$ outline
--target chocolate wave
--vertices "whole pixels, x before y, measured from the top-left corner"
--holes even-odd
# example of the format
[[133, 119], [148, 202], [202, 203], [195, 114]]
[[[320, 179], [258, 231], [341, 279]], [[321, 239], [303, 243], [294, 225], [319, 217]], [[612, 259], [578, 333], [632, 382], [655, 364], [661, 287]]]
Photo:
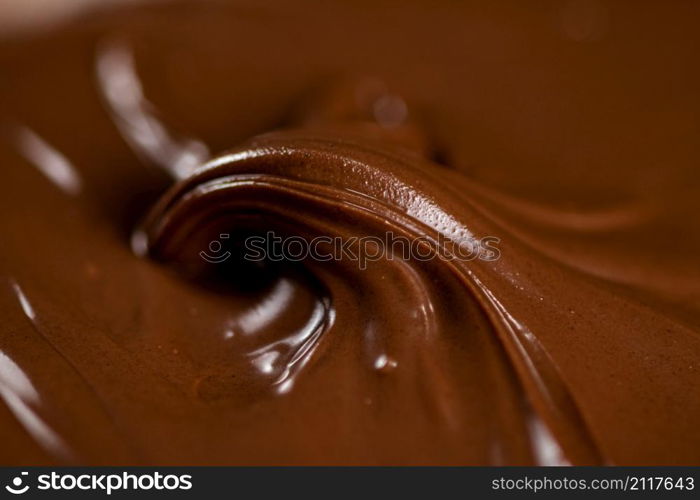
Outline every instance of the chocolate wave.
[[[184, 2], [180, 5], [127, 9], [0, 46], [2, 123], [8, 126], [0, 146], [1, 214], [0, 299], [5, 321], [0, 341], [0, 461], [13, 464], [694, 464], [700, 459], [698, 297], [697, 149], [694, 145], [697, 88], [690, 42], [698, 36], [691, 16], [677, 6], [601, 7], [608, 24], [588, 33], [568, 11], [557, 28], [548, 9], [527, 11], [507, 2], [497, 9], [456, 4], [431, 14], [418, 3], [391, 10], [381, 2], [366, 9], [338, 4], [332, 11], [276, 5], [248, 11], [236, 5]], [[417, 243], [430, 259], [386, 247], [377, 259], [246, 259], [246, 239], [271, 233], [301, 241], [322, 237], [369, 241], [380, 251], [387, 233]], [[402, 90], [394, 92], [378, 77], [325, 85], [343, 74], [379, 74]], [[362, 38], [336, 33], [339, 24], [356, 27]], [[660, 34], [648, 46], [637, 30]], [[294, 129], [256, 135], [285, 125]]]
[[[143, 230], [152, 256], [201, 268], [200, 249], [222, 232], [262, 233], [269, 230], [310, 239], [320, 235], [378, 237], [389, 231], [414, 239], [451, 241], [495, 235], [501, 240], [501, 257], [496, 262], [438, 258], [430, 260], [384, 258], [359, 270], [357, 263], [304, 261], [304, 269], [324, 286], [306, 291], [325, 304], [319, 318], [313, 308], [308, 309], [305, 332], [294, 346], [284, 339], [263, 340], [243, 350], [255, 363], [259, 356], [272, 356], [273, 384], [289, 390], [292, 382], [314, 386], [319, 378], [338, 381], [345, 401], [367, 401], [368, 408], [356, 408], [338, 417], [337, 427], [346, 427], [349, 421], [370, 423], [373, 449], [397, 450], [384, 436], [394, 436], [398, 428], [413, 435], [411, 444], [445, 459], [465, 463], [527, 463], [546, 446], [533, 429], [538, 415], [552, 432], [564, 458], [573, 463], [629, 463], [654, 458], [680, 462], [693, 460], [695, 448], [677, 434], [683, 410], [693, 399], [684, 388], [693, 383], [694, 371], [664, 376], [663, 358], [685, 355], [691, 361], [687, 346], [697, 346], [694, 334], [659, 314], [615, 295], [604, 286], [536, 252], [493, 221], [489, 214], [472, 203], [470, 183], [463, 177], [409, 153], [398, 153], [370, 142], [301, 131], [288, 131], [257, 137], [247, 145], [216, 158], [169, 191], [150, 215]], [[614, 335], [616, 345], [635, 345], [624, 366], [610, 358], [620, 354], [606, 346]], [[659, 389], [651, 400], [636, 397], [635, 388], [652, 376]], [[280, 320], [272, 329], [287, 332], [285, 303], [263, 313]], [[234, 383], [247, 387], [258, 386], [259, 373], [249, 369], [247, 377]], [[673, 441], [674, 456], [664, 455]], [[640, 412], [654, 417], [639, 422]], [[650, 437], [642, 442], [638, 438], [640, 431]], [[665, 339], [658, 338], [657, 331], [667, 331]], [[604, 306], [606, 322], [598, 321]], [[410, 408], [411, 414], [397, 417]]]

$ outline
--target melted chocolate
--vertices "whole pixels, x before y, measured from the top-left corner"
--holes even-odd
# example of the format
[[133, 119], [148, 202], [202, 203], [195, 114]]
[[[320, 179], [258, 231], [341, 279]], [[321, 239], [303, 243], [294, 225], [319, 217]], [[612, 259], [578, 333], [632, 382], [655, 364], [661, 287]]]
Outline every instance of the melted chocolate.
[[[387, 1], [365, 6], [194, 2], [133, 7], [89, 16], [47, 32], [19, 35], [0, 44], [1, 188], [0, 304], [5, 320], [0, 337], [0, 457], [5, 464], [695, 464], [700, 461], [700, 298], [697, 148], [700, 78], [695, 62], [697, 5], [555, 2], [528, 9], [517, 2], [477, 6]], [[425, 242], [432, 259], [398, 258], [390, 252], [361, 266], [349, 259], [251, 262], [239, 257], [241, 241], [270, 231], [289, 237], [381, 238], [388, 233]], [[441, 253], [452, 243], [480, 241], [497, 237], [499, 258], [448, 259]], [[215, 264], [201, 257], [223, 234], [233, 255]]]

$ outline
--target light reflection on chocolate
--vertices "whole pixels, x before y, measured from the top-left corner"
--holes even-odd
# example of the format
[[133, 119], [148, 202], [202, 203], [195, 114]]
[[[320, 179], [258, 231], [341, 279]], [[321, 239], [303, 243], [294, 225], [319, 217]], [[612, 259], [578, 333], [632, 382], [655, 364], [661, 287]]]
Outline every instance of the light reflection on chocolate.
[[[0, 145], [2, 309], [6, 323], [0, 337], [0, 456], [6, 464], [80, 463], [97, 464], [624, 464], [699, 463], [700, 347], [698, 312], [700, 292], [697, 152], [699, 75], [694, 60], [696, 6], [678, 2], [661, 5], [554, 2], [546, 9], [527, 9], [516, 2], [487, 6], [408, 4], [397, 10], [382, 2], [362, 9], [348, 2], [332, 8], [183, 2], [94, 14], [44, 34], [28, 34], [0, 43], [0, 109], [6, 132]], [[350, 261], [250, 262], [238, 258], [237, 243], [268, 231], [301, 238], [381, 236], [388, 231], [412, 239], [472, 241], [488, 236], [499, 237], [499, 260], [378, 259], [361, 269]], [[233, 255], [221, 263], [208, 262], [200, 256], [225, 234]]]

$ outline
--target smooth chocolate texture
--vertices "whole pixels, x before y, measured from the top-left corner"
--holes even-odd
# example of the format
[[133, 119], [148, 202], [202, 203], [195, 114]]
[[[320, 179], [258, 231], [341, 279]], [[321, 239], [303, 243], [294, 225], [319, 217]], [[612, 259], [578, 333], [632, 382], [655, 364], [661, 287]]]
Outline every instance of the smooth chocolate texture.
[[[383, 1], [378, 3], [185, 2], [138, 6], [95, 13], [47, 31], [14, 35], [0, 40], [0, 235], [0, 300], [4, 321], [0, 336], [0, 458], [4, 464], [697, 464], [700, 460], [700, 295], [699, 151], [698, 7], [688, 2], [564, 2], [476, 4]], [[252, 263], [233, 258], [220, 265], [204, 262], [198, 253], [225, 232], [235, 241], [268, 231], [305, 238], [382, 236], [388, 231], [411, 238], [499, 237], [499, 260], [381, 259], [362, 269], [350, 261]]]

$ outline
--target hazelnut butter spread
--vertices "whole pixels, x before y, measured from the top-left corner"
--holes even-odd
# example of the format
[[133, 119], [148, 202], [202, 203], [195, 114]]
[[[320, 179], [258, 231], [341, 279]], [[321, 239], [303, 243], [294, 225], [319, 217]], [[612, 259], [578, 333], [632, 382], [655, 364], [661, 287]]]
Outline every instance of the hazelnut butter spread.
[[56, 25], [0, 33], [0, 458], [1, 464], [170, 465], [545, 465], [700, 464], [700, 29], [700, 3], [593, 0], [476, 2], [428, 1], [209, 1], [142, 2], [85, 11]]

